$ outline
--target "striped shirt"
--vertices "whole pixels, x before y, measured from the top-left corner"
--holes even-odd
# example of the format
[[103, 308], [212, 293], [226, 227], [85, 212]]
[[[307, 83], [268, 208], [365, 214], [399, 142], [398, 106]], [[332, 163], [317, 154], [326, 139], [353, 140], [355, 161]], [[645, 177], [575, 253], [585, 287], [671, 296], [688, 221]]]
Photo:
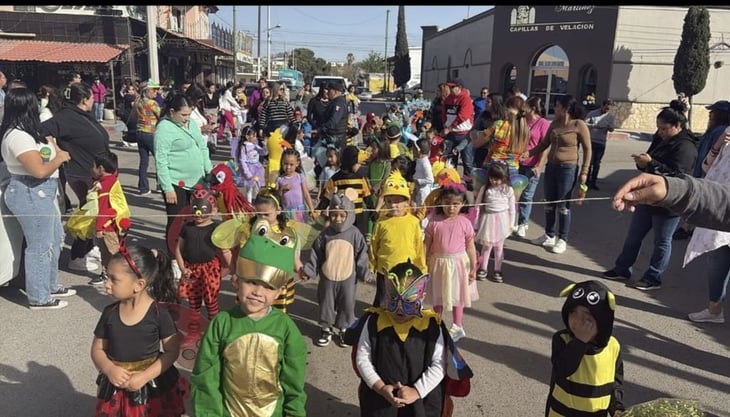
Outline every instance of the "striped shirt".
[[[355, 208], [355, 214], [359, 214], [362, 213], [365, 206], [364, 199], [372, 194], [366, 178], [356, 173], [346, 172], [339, 170], [328, 180], [325, 186], [324, 196], [328, 204], [334, 193], [338, 191], [343, 192], [348, 188], [354, 189], [358, 194], [357, 198], [353, 201]], [[324, 207], [320, 207], [322, 210]]]
[[262, 111], [259, 122], [260, 126], [265, 126], [272, 122], [277, 122], [288, 123], [294, 121], [294, 116], [292, 106], [285, 100], [278, 99], [280, 100], [271, 100], [267, 106]]

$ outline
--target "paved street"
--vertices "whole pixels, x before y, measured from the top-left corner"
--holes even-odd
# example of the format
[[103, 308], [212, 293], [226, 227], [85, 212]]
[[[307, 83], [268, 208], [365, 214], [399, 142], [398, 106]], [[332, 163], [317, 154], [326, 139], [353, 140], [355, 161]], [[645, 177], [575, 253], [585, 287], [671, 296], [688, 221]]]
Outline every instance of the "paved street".
[[[523, 241], [508, 239], [505, 252], [504, 283], [478, 282], [481, 298], [466, 310], [464, 324], [467, 335], [458, 345], [475, 373], [470, 396], [455, 400], [455, 416], [542, 416], [550, 377], [551, 334], [563, 326], [559, 312], [564, 300], [556, 295], [570, 282], [594, 278], [611, 266], [621, 247], [632, 215], [612, 211], [608, 199], [575, 206], [568, 250], [560, 256]], [[606, 282], [618, 297], [614, 334], [622, 345], [625, 379], [625, 403], [632, 404], [660, 397], [696, 398], [716, 416], [730, 416], [730, 367], [727, 360], [730, 337], [729, 325], [695, 324], [686, 320], [686, 314], [706, 307], [707, 295], [703, 261], [699, 259], [684, 269], [680, 268], [687, 241], [675, 241], [673, 257], [661, 290], [644, 293], [615, 282]], [[73, 417], [91, 415], [94, 406], [96, 372], [88, 355], [94, 327], [104, 306], [112, 302], [100, 289], [85, 284], [90, 277], [67, 271], [68, 252], [63, 251], [61, 283], [78, 291], [64, 310], [40, 312], [28, 311], [25, 298], [16, 288], [0, 288], [0, 347], [0, 416], [26, 416]], [[307, 382], [309, 416], [358, 416], [357, 379], [350, 365], [350, 351], [333, 345], [323, 348], [312, 345], [319, 332], [317, 326], [316, 281], [297, 286], [297, 300], [291, 314], [310, 345]], [[144, 244], [163, 247], [164, 209], [160, 193], [140, 197], [136, 193], [137, 150], [116, 146], [120, 134], [114, 134], [114, 149], [120, 157], [121, 177], [133, 215], [132, 238]], [[590, 191], [588, 197], [609, 197], [618, 186], [635, 173], [630, 154], [646, 150], [648, 142], [632, 140], [610, 142], [602, 165], [600, 191]], [[533, 238], [543, 233], [544, 211], [539, 204], [534, 209], [528, 237]], [[372, 285], [360, 284], [358, 290], [359, 310], [367, 306], [375, 291]], [[652, 250], [650, 236], [637, 261], [635, 274], [643, 273]], [[222, 308], [233, 306], [233, 289], [227, 281], [220, 296]], [[536, 200], [543, 198], [541, 184]], [[223, 148], [217, 158], [226, 158]]]

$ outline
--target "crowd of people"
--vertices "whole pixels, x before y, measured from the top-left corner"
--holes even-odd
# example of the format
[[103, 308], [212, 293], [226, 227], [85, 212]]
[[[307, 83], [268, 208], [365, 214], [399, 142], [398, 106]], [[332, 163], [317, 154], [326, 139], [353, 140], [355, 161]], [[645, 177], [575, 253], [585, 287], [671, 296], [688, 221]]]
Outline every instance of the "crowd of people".
[[[89, 284], [102, 285], [115, 301], [104, 309], [94, 332], [91, 358], [99, 373], [96, 415], [183, 415], [185, 398], [191, 394], [194, 415], [305, 415], [306, 343], [285, 307], [293, 302], [296, 280], [318, 279], [319, 347], [335, 344], [353, 349], [353, 366], [360, 378], [359, 397], [363, 416], [416, 415], [443, 416], [453, 397], [466, 395], [472, 371], [459, 354], [457, 342], [468, 335], [463, 313], [479, 296], [476, 280], [503, 282], [504, 241], [511, 236], [526, 239], [534, 191], [544, 175], [545, 234], [531, 241], [559, 255], [567, 250], [575, 191], [581, 187], [599, 189], [599, 171], [609, 132], [616, 128], [610, 99], [589, 113], [569, 94], [557, 99], [549, 122], [539, 96], [525, 97], [517, 88], [500, 95], [484, 87], [475, 100], [460, 79], [440, 85], [435, 100], [424, 100], [421, 90], [409, 104], [390, 106], [385, 114], [360, 114], [355, 95], [336, 83], [325, 85], [314, 96], [309, 85], [294, 95], [307, 109], [291, 105], [286, 85], [263, 80], [247, 97], [243, 84], [184, 83], [181, 91], [159, 96], [160, 85], [151, 80], [121, 89], [123, 113], [139, 152], [138, 194], [153, 194], [146, 173], [152, 155], [167, 218], [165, 240], [176, 244], [168, 251], [126, 245], [125, 236], [134, 223], [118, 179], [119, 165], [99, 118], [98, 83], [70, 82], [62, 96], [45, 87], [40, 95], [20, 86], [7, 90], [0, 133], [2, 158], [12, 176], [4, 197], [12, 213], [37, 212], [43, 216], [19, 216], [26, 242], [26, 292], [30, 309], [62, 309], [75, 291], [58, 284], [58, 265], [63, 235], [59, 189], [71, 188], [79, 203], [69, 221], [73, 226], [70, 270], [101, 272]], [[685, 107], [676, 99], [657, 114], [657, 131], [647, 152], [632, 156], [638, 170], [653, 175], [620, 190], [614, 203], [618, 210], [630, 205], [634, 215], [623, 248], [605, 279], [626, 281], [637, 290], [657, 290], [669, 260], [673, 235], [681, 220], [668, 188], [691, 175], [726, 184], [730, 173], [725, 147], [730, 141], [730, 103], [721, 101], [709, 106], [711, 124], [701, 138], [688, 131]], [[565, 328], [553, 335], [552, 374], [545, 415], [604, 412], [619, 417], [623, 411], [623, 369], [619, 342], [612, 336], [615, 296], [598, 280], [569, 285], [562, 313]], [[727, 232], [699, 227], [693, 231], [685, 262], [707, 253], [709, 298], [708, 308], [688, 316], [691, 321], [723, 323], [722, 305], [730, 271]], [[643, 238], [654, 227], [654, 252], [642, 279], [629, 281]], [[189, 383], [173, 365], [182, 347], [200, 344]], [[375, 282], [376, 294], [371, 307], [360, 313], [355, 308], [357, 281]], [[226, 273], [236, 288], [236, 306], [220, 306], [217, 297]], [[210, 159], [222, 144], [230, 147], [230, 160], [217, 166]], [[244, 202], [248, 212], [218, 212], [234, 198]], [[176, 329], [181, 304], [192, 317], [185, 329]], [[222, 171], [235, 186], [226, 192], [218, 192]], [[526, 188], [517, 193], [513, 183], [517, 175], [526, 178]], [[574, 374], [581, 374], [581, 386], [569, 383]], [[600, 367], [600, 373], [583, 360], [588, 356]], [[210, 324], [202, 327], [204, 310]], [[44, 108], [51, 114], [41, 123]], [[175, 224], [187, 212], [191, 218]], [[317, 235], [310, 240], [301, 230]], [[263, 365], [252, 371], [253, 360]]]

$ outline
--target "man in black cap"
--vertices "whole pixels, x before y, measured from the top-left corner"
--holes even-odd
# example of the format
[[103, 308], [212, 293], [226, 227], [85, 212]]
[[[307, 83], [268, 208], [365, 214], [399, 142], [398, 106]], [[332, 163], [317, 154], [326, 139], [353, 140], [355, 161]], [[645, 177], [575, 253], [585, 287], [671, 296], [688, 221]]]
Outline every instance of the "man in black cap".
[[344, 85], [335, 82], [331, 82], [327, 85], [328, 93], [328, 104], [323, 117], [323, 121], [318, 127], [320, 139], [326, 141], [322, 145], [334, 144], [338, 149], [342, 149], [345, 145], [348, 116], [346, 99], [344, 95]]

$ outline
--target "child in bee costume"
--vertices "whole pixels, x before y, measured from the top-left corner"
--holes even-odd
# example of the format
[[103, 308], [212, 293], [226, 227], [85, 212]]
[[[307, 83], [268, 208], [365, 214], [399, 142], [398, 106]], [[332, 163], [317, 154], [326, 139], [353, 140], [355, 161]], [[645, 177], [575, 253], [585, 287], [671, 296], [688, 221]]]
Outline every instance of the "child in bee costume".
[[562, 317], [566, 328], [555, 333], [552, 340], [552, 371], [549, 394], [545, 413], [546, 417], [598, 416], [605, 417], [608, 412], [610, 416], [618, 417], [625, 408], [622, 402], [623, 394], [623, 366], [619, 342], [612, 335], [615, 306], [615, 297], [606, 286], [599, 282], [592, 280], [570, 285], [559, 294], [567, 298], [562, 309]]

